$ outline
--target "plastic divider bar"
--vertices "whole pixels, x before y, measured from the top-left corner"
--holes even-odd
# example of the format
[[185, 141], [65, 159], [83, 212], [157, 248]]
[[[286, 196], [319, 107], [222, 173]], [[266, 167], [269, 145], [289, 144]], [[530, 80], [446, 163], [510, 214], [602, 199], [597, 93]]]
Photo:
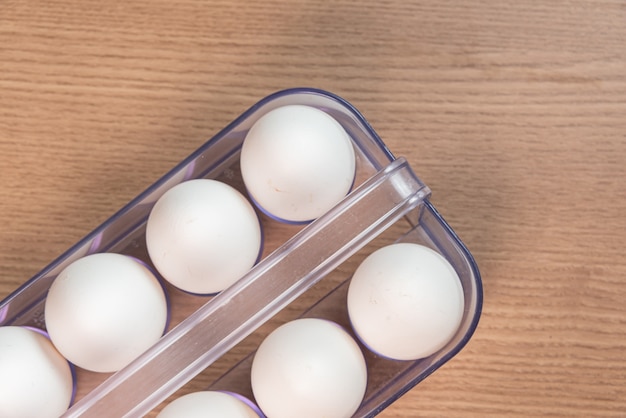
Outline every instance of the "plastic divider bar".
[[135, 417], [144, 415], [224, 354], [305, 291], [392, 224], [426, 199], [431, 191], [414, 174], [405, 159], [399, 158], [362, 184], [333, 209], [306, 227], [258, 264], [236, 283], [213, 298], [168, 333], [157, 343], [125, 368], [110, 377], [67, 411], [64, 417], [100, 417], [104, 416]]

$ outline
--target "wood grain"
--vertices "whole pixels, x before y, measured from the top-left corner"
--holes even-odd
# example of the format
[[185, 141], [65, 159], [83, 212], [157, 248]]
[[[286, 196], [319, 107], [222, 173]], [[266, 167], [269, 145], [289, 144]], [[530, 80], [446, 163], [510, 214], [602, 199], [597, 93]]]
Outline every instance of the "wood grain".
[[81, 238], [258, 99], [284, 87], [309, 86], [327, 89], [344, 97], [361, 110], [394, 153], [405, 156], [433, 192], [433, 202], [475, 255], [483, 276], [485, 289], [484, 313], [475, 337], [459, 355], [381, 414], [385, 417], [430, 416], [624, 416], [626, 412], [626, 260], [623, 247], [626, 236], [626, 5], [619, 1], [370, 1], [193, 1], [74, 1], [58, 2], [2, 0], [0, 8], [0, 299]]

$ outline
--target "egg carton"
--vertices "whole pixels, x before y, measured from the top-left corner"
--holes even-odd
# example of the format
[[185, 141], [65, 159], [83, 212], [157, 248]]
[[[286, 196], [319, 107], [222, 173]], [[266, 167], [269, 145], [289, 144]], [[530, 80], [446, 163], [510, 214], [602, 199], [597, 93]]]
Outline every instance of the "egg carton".
[[[295, 104], [312, 106], [327, 113], [340, 123], [352, 140], [356, 155], [356, 177], [353, 189], [338, 205], [308, 225], [287, 230], [288, 239], [275, 249], [266, 249], [262, 259], [243, 277], [221, 293], [204, 299], [191, 295], [177, 295], [170, 303], [172, 325], [159, 341], [129, 365], [114, 374], [103, 376], [101, 382], [78, 397], [64, 417], [141, 416], [148, 413], [313, 286], [385, 233], [395, 241], [417, 243], [428, 246], [443, 255], [455, 269], [463, 286], [464, 312], [460, 327], [447, 345], [429, 357], [413, 361], [396, 361], [380, 357], [363, 347], [368, 369], [368, 382], [365, 397], [355, 417], [373, 417], [457, 354], [471, 338], [479, 321], [482, 305], [482, 286], [479, 270], [469, 251], [429, 201], [430, 190], [415, 174], [406, 160], [394, 156], [360, 113], [342, 98], [318, 89], [299, 88], [280, 91], [259, 101], [110, 218], [24, 284], [0, 303], [0, 325], [24, 325], [45, 329], [44, 305], [48, 289], [57, 275], [68, 265], [79, 258], [96, 252], [115, 252], [131, 255], [150, 263], [145, 246], [145, 225], [152, 206], [169, 189], [179, 183], [193, 178], [212, 178], [229, 183], [245, 193], [238, 165], [240, 151], [247, 132], [261, 116], [278, 107]], [[316, 302], [301, 315], [331, 319], [349, 328], [345, 299], [349, 276]], [[248, 376], [253, 355], [252, 351], [232, 368], [209, 384], [208, 388], [234, 391], [253, 399]], [[188, 306], [198, 306], [191, 315], [176, 320], [176, 311]], [[264, 229], [273, 228], [278, 221], [263, 219]], [[77, 385], [81, 385], [79, 370]]]

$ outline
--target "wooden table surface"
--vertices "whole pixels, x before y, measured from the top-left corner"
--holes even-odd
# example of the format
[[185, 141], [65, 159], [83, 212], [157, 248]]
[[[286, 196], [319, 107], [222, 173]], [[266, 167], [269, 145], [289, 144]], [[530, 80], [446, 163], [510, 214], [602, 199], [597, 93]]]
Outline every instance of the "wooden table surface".
[[416, 172], [433, 190], [432, 201], [474, 254], [484, 279], [484, 310], [475, 336], [460, 354], [382, 413], [381, 417], [438, 416], [626, 416], [626, 40], [626, 3], [618, 1], [349, 1], [144, 1], [81, 1], [1, 0], [0, 15], [0, 299], [50, 262], [260, 98], [285, 87], [308, 86], [326, 89], [347, 99], [363, 113], [393, 152], [408, 159]]

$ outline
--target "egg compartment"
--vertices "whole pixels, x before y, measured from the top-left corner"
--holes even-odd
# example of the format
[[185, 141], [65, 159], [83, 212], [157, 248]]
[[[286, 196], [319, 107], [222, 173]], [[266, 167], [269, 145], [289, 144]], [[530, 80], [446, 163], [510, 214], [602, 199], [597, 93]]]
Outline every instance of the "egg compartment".
[[[145, 223], [152, 206], [163, 193], [180, 182], [194, 178], [217, 178], [242, 190], [238, 161], [241, 145], [248, 130], [259, 117], [277, 107], [294, 104], [314, 106], [330, 114], [341, 124], [353, 141], [357, 160], [357, 172], [354, 190], [333, 209], [305, 227], [281, 224], [261, 216], [266, 240], [274, 244], [265, 248], [261, 262], [239, 281], [214, 297], [193, 296], [169, 287], [171, 310], [171, 329], [150, 349], [122, 370], [109, 376], [79, 371], [77, 403], [67, 411], [66, 416], [136, 416], [146, 413], [215, 361], [348, 258], [399, 219], [408, 219], [439, 249], [446, 249], [449, 261], [464, 260], [470, 267], [458, 273], [473, 285], [463, 288], [472, 293], [475, 303], [466, 306], [469, 320], [454, 340], [422, 374], [421, 379], [459, 351], [471, 336], [479, 316], [482, 296], [478, 271], [468, 252], [427, 200], [430, 191], [415, 175], [406, 161], [394, 157], [360, 114], [348, 103], [329, 93], [312, 89], [291, 89], [269, 96], [252, 107], [104, 223], [0, 303], [0, 325], [28, 325], [44, 328], [43, 311], [47, 290], [58, 273], [71, 262], [88, 254], [107, 251], [132, 255], [149, 263], [145, 249]], [[394, 383], [384, 393], [387, 404], [420, 380], [409, 373], [393, 377]]]
[[[427, 201], [389, 227], [379, 236], [375, 238], [351, 258], [356, 258], [349, 264], [354, 268], [375, 250], [384, 246], [399, 242], [420, 244], [428, 247], [443, 255], [452, 265], [459, 276], [463, 288], [464, 302], [463, 319], [454, 337], [440, 350], [428, 357], [410, 361], [393, 360], [378, 355], [369, 349], [361, 342], [351, 326], [347, 308], [347, 294], [351, 275], [345, 276], [346, 268], [333, 272], [335, 280], [344, 275], [337, 286], [301, 314], [299, 318], [319, 318], [329, 320], [339, 324], [350, 334], [359, 345], [366, 359], [368, 374], [367, 388], [363, 401], [353, 417], [358, 418], [375, 416], [406, 392], [428, 376], [456, 354], [469, 340], [477, 325], [482, 305], [482, 289], [477, 270], [471, 256], [459, 241], [453, 238], [454, 234], [432, 205]], [[255, 352], [251, 352], [242, 360], [208, 386], [207, 390], [235, 390], [254, 402], [250, 378], [252, 364]], [[266, 335], [270, 330], [263, 330]]]

